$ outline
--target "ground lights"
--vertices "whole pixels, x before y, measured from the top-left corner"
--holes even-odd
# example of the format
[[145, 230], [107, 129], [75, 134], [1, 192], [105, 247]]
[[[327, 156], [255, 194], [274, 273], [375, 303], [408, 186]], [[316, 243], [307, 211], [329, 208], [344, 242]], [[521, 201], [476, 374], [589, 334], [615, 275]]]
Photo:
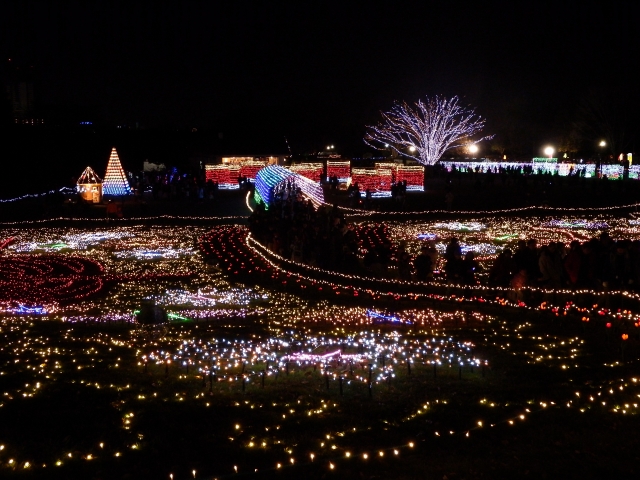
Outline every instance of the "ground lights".
[[[283, 285], [292, 285], [303, 290], [307, 288], [315, 288], [320, 291], [327, 287], [337, 295], [343, 294], [353, 296], [365, 295], [371, 299], [402, 299], [406, 300], [433, 299], [476, 302], [532, 308], [537, 308], [536, 305], [527, 305], [521, 298], [515, 298], [512, 289], [497, 287], [453, 285], [446, 284], [447, 291], [456, 288], [457, 294], [437, 295], [428, 292], [443, 284], [435, 282], [415, 282], [367, 277], [331, 272], [283, 258], [271, 252], [241, 229], [233, 227], [223, 227], [230, 240], [223, 246], [215, 246], [210, 240], [220, 241], [220, 233], [208, 236], [200, 242], [200, 246], [206, 253], [215, 255], [227, 264], [226, 269], [234, 275], [244, 274], [254, 272], [254, 278], [267, 274], [273, 279], [280, 279]], [[564, 303], [554, 307], [556, 315], [565, 315], [570, 312], [595, 314], [608, 316], [613, 313], [607, 309], [580, 307], [575, 303], [579, 300], [590, 296], [599, 297], [622, 296], [629, 298], [640, 298], [637, 294], [624, 291], [604, 292], [589, 290], [559, 290], [553, 291], [528, 287], [522, 290], [533, 293], [538, 292], [543, 296], [554, 293], [556, 297], [567, 299]], [[636, 324], [640, 317], [636, 314], [629, 317]], [[236, 253], [230, 257], [225, 252], [232, 250]]]
[[[474, 336], [473, 343], [487, 351], [500, 351], [514, 359], [541, 364], [571, 379], [574, 371], [588, 361], [583, 337], [531, 334], [534, 324], [523, 322], [512, 323], [461, 311], [442, 313], [416, 305], [412, 309], [388, 310], [338, 306], [325, 301], [309, 303], [292, 294], [230, 286], [224, 273], [207, 268], [200, 255], [158, 259], [118, 258], [113, 252], [135, 250], [144, 244], [145, 237], [153, 248], [187, 248], [204, 229], [189, 232], [167, 229], [137, 230], [131, 227], [113, 227], [130, 236], [99, 241], [89, 249], [59, 255], [67, 261], [77, 257], [98, 262], [117, 280], [109, 296], [62, 306], [59, 311], [36, 316], [26, 311], [23, 318], [6, 312], [0, 319], [0, 375], [5, 378], [20, 378], [26, 380], [1, 392], [0, 408], [39, 397], [54, 383], [71, 381], [85, 389], [120, 392], [123, 439], [111, 444], [97, 434], [79, 452], [59, 451], [44, 460], [16, 450], [11, 439], [1, 438], [0, 469], [28, 465], [30, 469], [64, 466], [71, 462], [97, 461], [145, 450], [146, 440], [138, 426], [139, 410], [154, 402], [194, 402], [199, 405], [213, 404], [207, 369], [215, 364], [218, 381], [213, 387], [233, 401], [240, 420], [231, 429], [228, 442], [240, 456], [248, 449], [261, 448], [269, 457], [250, 457], [245, 465], [236, 464], [240, 473], [245, 473], [253, 460], [262, 469], [266, 465], [296, 468], [308, 459], [325, 468], [340, 469], [340, 460], [357, 461], [386, 460], [417, 444], [414, 436], [402, 445], [392, 441], [365, 449], [359, 446], [368, 428], [379, 428], [378, 424], [362, 422], [353, 429], [347, 425], [337, 431], [319, 428], [312, 449], [295, 445], [288, 427], [310, 420], [336, 417], [345, 405], [338, 394], [341, 375], [346, 396], [353, 388], [367, 386], [370, 362], [376, 394], [383, 395], [388, 378], [406, 378], [411, 365], [413, 378], [430, 374], [430, 360], [452, 365], [454, 378], [459, 359], [474, 360], [470, 345], [452, 335], [442, 335], [442, 330], [457, 327]], [[519, 423], [530, 420], [532, 414], [549, 408], [625, 415], [636, 414], [640, 393], [637, 380], [615, 372], [613, 378], [590, 383], [574, 380], [570, 389], [542, 392], [534, 404], [518, 397], [497, 399], [483, 391], [485, 415], [469, 420], [468, 425], [427, 427], [430, 438], [458, 438], [463, 442], [475, 428], [516, 428]], [[172, 312], [193, 319], [198, 311], [224, 322], [175, 323], [164, 336], [148, 339], [131, 334], [134, 309], [146, 298], [153, 298]], [[304, 400], [264, 402], [242, 394], [243, 378], [247, 391], [261, 388], [261, 371], [271, 371], [266, 388], [272, 388], [276, 372], [280, 382], [286, 382], [287, 362], [292, 380], [317, 365], [316, 380], [321, 386], [320, 394]], [[586, 317], [605, 329], [604, 322], [612, 324], [611, 342], [635, 342], [635, 334], [615, 327], [637, 319], [631, 310], [609, 310], [595, 303], [586, 308], [573, 303], [554, 305], [549, 302], [534, 308], [554, 318], [568, 312], [580, 319]], [[417, 399], [412, 409], [389, 416], [388, 421], [424, 429], [423, 421], [437, 408], [455, 409], [447, 391]], [[230, 260], [224, 271], [231, 275], [244, 262], [247, 270], [267, 270], [255, 254], [244, 257], [238, 249], [243, 246], [241, 230], [229, 228], [228, 233], [237, 237], [220, 237], [220, 248]], [[157, 281], [130, 282], [143, 269], [148, 272], [196, 272], [189, 278], [165, 277]], [[164, 389], [139, 380], [145, 360], [153, 378], [164, 378], [164, 368], [170, 359], [169, 377], [173, 382]], [[250, 425], [242, 421], [244, 411], [272, 410], [274, 420]], [[39, 334], [37, 325], [55, 325], [58, 318], [67, 320], [56, 336]], [[105, 325], [83, 330], [71, 321], [84, 322], [88, 318], [105, 320]], [[24, 236], [49, 236], [47, 229], [33, 229]], [[349, 360], [366, 361], [365, 367], [355, 366], [352, 381]], [[112, 376], [96, 378], [96, 372], [105, 365]], [[617, 372], [622, 364], [609, 358], [605, 361]], [[331, 383], [328, 393], [322, 387], [326, 373]], [[150, 355], [155, 352], [160, 363], [153, 369]], [[5, 258], [19, 258], [22, 254], [10, 250]], [[230, 332], [224, 336], [216, 329], [219, 324]], [[295, 276], [274, 278], [296, 283]], [[34, 259], [44, 259], [47, 255], [32, 253]], [[243, 330], [249, 324], [258, 335]], [[269, 270], [269, 275], [279, 275], [280, 270]], [[204, 372], [206, 387], [200, 383]], [[108, 327], [107, 318], [116, 323]], [[315, 272], [306, 276], [313, 281]]]
[[[411, 365], [453, 365], [457, 367], [473, 366], [478, 367], [488, 363], [471, 356], [471, 342], [457, 342], [450, 338], [405, 338], [397, 332], [387, 333], [363, 330], [359, 334], [343, 337], [316, 335], [308, 333], [289, 331], [284, 335], [262, 341], [251, 341], [215, 338], [205, 341], [199, 340], [183, 341], [174, 352], [155, 350], [141, 354], [143, 363], [150, 361], [160, 365], [169, 361], [187, 367], [191, 365], [205, 376], [215, 376], [216, 381], [228, 381], [241, 382], [254, 381], [283, 372], [289, 373], [289, 367], [299, 369], [317, 368], [320, 374], [328, 374], [334, 379], [344, 376], [349, 380], [379, 383], [395, 376], [398, 368], [411, 369]], [[356, 370], [365, 370], [365, 373], [355, 373]]]

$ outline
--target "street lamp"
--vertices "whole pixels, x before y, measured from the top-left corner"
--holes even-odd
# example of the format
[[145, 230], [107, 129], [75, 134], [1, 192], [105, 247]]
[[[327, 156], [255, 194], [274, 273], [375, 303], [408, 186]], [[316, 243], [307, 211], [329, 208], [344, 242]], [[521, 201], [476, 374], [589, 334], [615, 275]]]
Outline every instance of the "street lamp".
[[597, 172], [598, 176], [600, 176], [602, 169], [602, 160], [601, 155], [602, 157], [602, 152], [606, 146], [607, 144], [605, 140], [601, 140], [598, 145], [599, 145], [600, 149], [598, 152], [598, 159]]
[[549, 146], [546, 146], [544, 150], [545, 155], [548, 155], [550, 159], [551, 158], [552, 158], [553, 153], [554, 155], [555, 150], [553, 147]]
[[414, 151], [415, 153], [416, 147], [412, 145], [412, 146], [409, 147], [409, 151], [413, 153]]

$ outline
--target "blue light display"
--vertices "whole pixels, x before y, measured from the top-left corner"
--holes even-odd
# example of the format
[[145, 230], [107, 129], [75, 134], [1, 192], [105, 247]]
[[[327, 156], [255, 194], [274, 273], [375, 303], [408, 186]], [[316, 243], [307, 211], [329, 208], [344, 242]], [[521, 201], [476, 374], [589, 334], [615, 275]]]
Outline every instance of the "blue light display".
[[296, 188], [300, 188], [303, 194], [310, 199], [316, 206], [324, 203], [324, 199], [322, 187], [318, 184], [305, 177], [295, 173], [283, 167], [276, 165], [270, 165], [260, 170], [256, 173], [254, 200], [258, 203], [264, 203], [267, 209], [275, 200], [275, 194], [278, 188], [286, 182], [290, 181]]

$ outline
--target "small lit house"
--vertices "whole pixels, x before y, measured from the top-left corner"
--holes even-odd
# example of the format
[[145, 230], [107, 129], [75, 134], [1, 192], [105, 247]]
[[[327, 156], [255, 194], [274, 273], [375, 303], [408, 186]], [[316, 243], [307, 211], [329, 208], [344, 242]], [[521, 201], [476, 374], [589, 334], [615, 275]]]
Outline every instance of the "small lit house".
[[77, 192], [83, 200], [93, 203], [100, 203], [102, 200], [102, 181], [91, 167], [87, 167], [80, 176], [77, 182]]

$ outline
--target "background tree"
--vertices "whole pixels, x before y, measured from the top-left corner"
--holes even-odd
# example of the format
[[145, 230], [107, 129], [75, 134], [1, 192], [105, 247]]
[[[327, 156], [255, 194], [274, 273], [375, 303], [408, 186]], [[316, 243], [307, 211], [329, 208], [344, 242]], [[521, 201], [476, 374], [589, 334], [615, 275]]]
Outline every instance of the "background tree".
[[400, 155], [413, 159], [425, 165], [434, 165], [448, 149], [465, 147], [493, 137], [488, 136], [473, 140], [472, 137], [484, 128], [485, 120], [475, 114], [473, 109], [459, 106], [457, 95], [449, 99], [436, 96], [423, 100], [419, 100], [412, 106], [404, 102], [395, 104], [389, 112], [381, 112], [383, 119], [377, 126], [367, 126], [367, 132], [364, 140], [367, 145], [377, 149], [392, 149]]
[[634, 114], [640, 104], [636, 90], [623, 80], [619, 80], [611, 87], [593, 88], [582, 97], [578, 111], [577, 120], [573, 126], [586, 148], [592, 152], [598, 148], [597, 144], [604, 139], [606, 145], [601, 153], [615, 157], [621, 153], [625, 153], [632, 148], [638, 129], [638, 121]]

